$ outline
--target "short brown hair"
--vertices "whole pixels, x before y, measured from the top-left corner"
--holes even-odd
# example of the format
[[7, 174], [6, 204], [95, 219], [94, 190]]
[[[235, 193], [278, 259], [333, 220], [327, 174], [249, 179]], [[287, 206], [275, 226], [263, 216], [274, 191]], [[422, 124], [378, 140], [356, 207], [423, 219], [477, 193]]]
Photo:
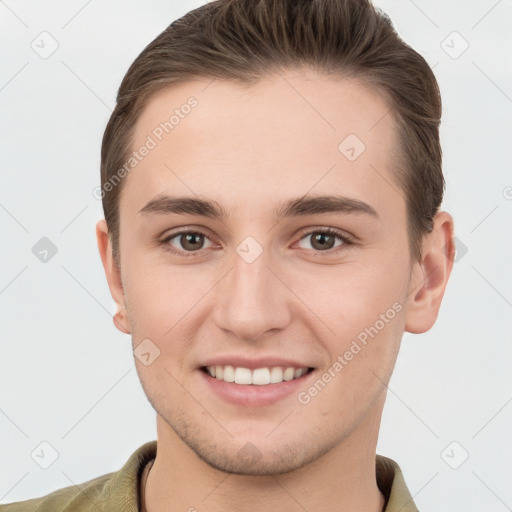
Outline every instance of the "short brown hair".
[[442, 153], [439, 138], [439, 127], [441, 115], [441, 97], [434, 74], [424, 59], [400, 38], [387, 15], [371, 4], [370, 0], [216, 0], [192, 11], [172, 23], [146, 47], [130, 66], [119, 88], [116, 105], [104, 132], [101, 153], [102, 202], [115, 262], [120, 265], [119, 240], [119, 203], [124, 179], [116, 186], [105, 187], [129, 158], [135, 124], [151, 95], [166, 86], [199, 78], [217, 78], [250, 84], [281, 70], [308, 67], [324, 74], [355, 78], [375, 89], [387, 99], [398, 128], [398, 155], [394, 173], [405, 195], [408, 218], [408, 230], [411, 258], [420, 259], [422, 236], [432, 230], [432, 220], [441, 203], [445, 186], [442, 170]]

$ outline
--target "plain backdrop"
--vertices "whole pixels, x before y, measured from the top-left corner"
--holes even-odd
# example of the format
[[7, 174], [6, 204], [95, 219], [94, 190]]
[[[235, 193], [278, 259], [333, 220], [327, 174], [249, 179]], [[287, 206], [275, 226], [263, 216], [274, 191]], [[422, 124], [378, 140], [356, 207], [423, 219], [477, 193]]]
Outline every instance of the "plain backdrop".
[[[99, 185], [100, 143], [122, 77], [140, 50], [173, 21], [204, 1], [64, 0], [45, 1], [1, 0], [0, 5], [0, 145], [1, 151], [0, 218], [2, 249], [0, 253], [0, 504], [28, 499], [120, 469], [137, 446], [156, 438], [155, 413], [143, 393], [135, 370], [130, 337], [117, 331], [112, 322], [113, 306], [96, 245], [95, 224], [104, 214], [92, 191]], [[390, 15], [400, 35], [432, 65], [441, 89], [444, 110], [441, 131], [447, 187], [444, 206], [455, 218], [458, 255], [437, 323], [430, 332], [420, 335], [405, 335], [385, 407], [377, 452], [397, 460], [420, 510], [485, 512], [510, 510], [512, 506], [512, 425], [511, 346], [512, 290], [511, 257], [512, 181], [511, 164], [512, 80], [510, 63], [512, 4], [510, 0], [453, 1], [383, 0], [375, 2]], [[57, 252], [45, 263], [34, 254], [43, 236], [51, 240]], [[42, 452], [57, 459], [45, 470], [34, 454]]]

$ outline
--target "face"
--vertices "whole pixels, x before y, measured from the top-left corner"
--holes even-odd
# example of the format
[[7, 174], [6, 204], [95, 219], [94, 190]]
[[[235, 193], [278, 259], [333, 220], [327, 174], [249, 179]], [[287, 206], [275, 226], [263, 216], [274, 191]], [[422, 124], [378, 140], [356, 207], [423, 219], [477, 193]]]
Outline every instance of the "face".
[[[135, 359], [142, 386], [158, 415], [159, 437], [178, 438], [212, 467], [242, 474], [273, 474], [293, 470], [315, 460], [343, 442], [348, 443], [365, 424], [377, 424], [403, 332], [411, 286], [411, 270], [405, 200], [393, 173], [396, 132], [387, 104], [379, 94], [349, 79], [329, 79], [311, 72], [288, 72], [246, 87], [218, 80], [189, 82], [168, 88], [152, 97], [135, 127], [134, 151], [148, 143], [148, 135], [155, 143], [126, 178], [120, 204], [120, 238], [122, 298], [127, 309], [126, 324], [132, 335], [134, 350], [143, 342], [146, 361]], [[227, 365], [260, 371], [234, 370], [238, 383], [254, 377], [260, 384], [228, 383], [218, 377], [233, 378]], [[311, 369], [299, 378], [287, 380], [300, 374], [286, 367]], [[161, 128], [177, 109], [172, 128]], [[182, 107], [192, 95], [196, 99], [193, 108]], [[205, 366], [215, 367], [215, 378], [204, 371]], [[284, 382], [262, 383], [270, 378]]]

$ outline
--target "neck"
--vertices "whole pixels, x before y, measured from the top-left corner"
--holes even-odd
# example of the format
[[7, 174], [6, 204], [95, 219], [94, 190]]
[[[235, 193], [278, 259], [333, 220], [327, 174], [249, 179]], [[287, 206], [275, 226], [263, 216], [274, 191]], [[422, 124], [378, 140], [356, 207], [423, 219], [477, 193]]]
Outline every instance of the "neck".
[[312, 462], [288, 473], [266, 476], [230, 474], [212, 467], [197, 456], [175, 433], [159, 415], [157, 419], [158, 441], [157, 455], [146, 484], [146, 512], [204, 511], [221, 512], [228, 510], [235, 512], [260, 512], [262, 508], [270, 512], [288, 510], [315, 512], [383, 512], [385, 501], [376, 483], [375, 461], [380, 415], [367, 419], [346, 439]]

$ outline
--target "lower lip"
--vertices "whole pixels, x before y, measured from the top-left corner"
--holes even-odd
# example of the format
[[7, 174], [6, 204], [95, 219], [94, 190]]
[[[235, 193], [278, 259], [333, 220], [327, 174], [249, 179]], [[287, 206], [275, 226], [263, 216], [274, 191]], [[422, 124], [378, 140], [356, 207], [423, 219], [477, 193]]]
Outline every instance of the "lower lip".
[[309, 372], [296, 379], [279, 383], [263, 385], [242, 385], [234, 383], [229, 383], [212, 377], [209, 373], [199, 370], [202, 377], [214, 392], [219, 396], [228, 402], [238, 405], [254, 406], [263, 406], [273, 404], [279, 400], [299, 391], [306, 383], [314, 373], [314, 371]]

